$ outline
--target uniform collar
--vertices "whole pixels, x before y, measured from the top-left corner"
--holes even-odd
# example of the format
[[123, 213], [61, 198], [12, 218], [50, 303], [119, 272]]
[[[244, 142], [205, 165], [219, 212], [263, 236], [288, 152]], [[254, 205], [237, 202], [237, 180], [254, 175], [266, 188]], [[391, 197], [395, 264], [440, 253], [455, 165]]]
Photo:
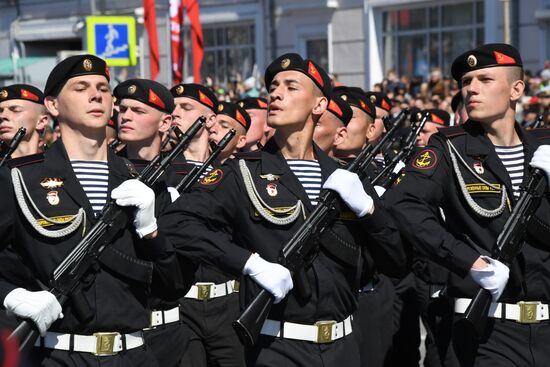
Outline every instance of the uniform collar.
[[[297, 178], [292, 172], [274, 139], [270, 139], [261, 152], [261, 175], [273, 174], [280, 177], [279, 182], [286, 187], [304, 203], [309, 211], [314, 210], [303, 187]], [[322, 182], [324, 182], [333, 171], [339, 167], [338, 163], [332, 159], [315, 144], [312, 141], [315, 155], [321, 167]]]

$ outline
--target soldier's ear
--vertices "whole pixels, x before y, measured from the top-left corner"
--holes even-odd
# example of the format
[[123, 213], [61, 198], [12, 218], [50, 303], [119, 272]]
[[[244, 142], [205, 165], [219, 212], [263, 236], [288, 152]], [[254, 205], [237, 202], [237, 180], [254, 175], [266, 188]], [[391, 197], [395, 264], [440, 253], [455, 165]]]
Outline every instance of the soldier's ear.
[[47, 96], [44, 100], [44, 104], [46, 108], [52, 117], [56, 117], [59, 116], [58, 105], [57, 99], [56, 98], [51, 96]]
[[319, 116], [326, 111], [328, 104], [328, 99], [325, 97], [324, 96], [316, 98], [316, 101], [312, 111], [314, 115], [319, 115]]
[[159, 122], [159, 129], [158, 127], [159, 132], [164, 132], [168, 131], [171, 125], [172, 121], [172, 115], [163, 113]]
[[511, 90], [511, 94], [510, 99], [513, 101], [518, 101], [523, 95], [525, 88], [525, 84], [523, 80], [517, 80], [513, 82], [512, 81]]
[[347, 133], [347, 128], [344, 126], [342, 126], [337, 129], [334, 136], [334, 141], [333, 145], [336, 146], [337, 146], [343, 143], [347, 138], [348, 132]]

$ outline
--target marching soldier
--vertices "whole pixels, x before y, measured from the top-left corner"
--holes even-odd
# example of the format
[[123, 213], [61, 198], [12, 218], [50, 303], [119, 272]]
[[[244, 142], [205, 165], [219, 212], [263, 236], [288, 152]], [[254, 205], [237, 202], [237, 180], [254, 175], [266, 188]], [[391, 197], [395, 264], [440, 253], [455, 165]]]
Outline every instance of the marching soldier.
[[450, 123], [450, 115], [445, 111], [438, 109], [430, 109], [426, 110], [422, 110], [421, 114], [427, 114], [426, 122], [423, 128], [418, 135], [416, 141], [416, 146], [421, 148], [426, 146], [428, 144], [429, 138], [441, 128], [444, 127], [448, 127]]
[[376, 111], [376, 117], [373, 123], [370, 127], [367, 133], [367, 140], [369, 144], [376, 144], [382, 137], [385, 132], [385, 128], [383, 120], [385, 118], [389, 115], [392, 108], [392, 103], [385, 93], [377, 92], [370, 92], [366, 92], [366, 97], [375, 105]]
[[[1, 186], [7, 190], [0, 199], [2, 208], [9, 210], [15, 215], [2, 217], [0, 224], [1, 245], [12, 244], [22, 263], [32, 270], [37, 285], [28, 289], [4, 279], [0, 280], [0, 296], [6, 309], [18, 316], [33, 321], [41, 334], [30, 356], [36, 365], [61, 366], [89, 366], [106, 365], [129, 366], [157, 366], [155, 358], [145, 346], [141, 330], [149, 325], [146, 296], [160, 288], [178, 291], [183, 287], [177, 258], [168, 242], [164, 248], [148, 239], [157, 229], [154, 213], [155, 199], [152, 190], [139, 181], [131, 179], [134, 172], [125, 161], [106, 148], [105, 126], [111, 115], [112, 101], [109, 85], [109, 71], [104, 60], [92, 55], [80, 55], [67, 58], [54, 67], [48, 78], [44, 94], [46, 107], [51, 115], [59, 121], [62, 137], [44, 154], [20, 158], [11, 162], [11, 172], [1, 171]], [[110, 196], [120, 205], [133, 207], [133, 224], [122, 230], [102, 253], [97, 262], [83, 278], [80, 290], [70, 296], [63, 307], [53, 295], [46, 290], [52, 273], [96, 221]]]
[[[548, 195], [544, 198], [528, 229], [525, 245], [510, 269], [490, 256], [497, 238], [519, 197], [521, 184], [530, 167], [537, 167], [550, 174], [549, 148], [543, 134], [541, 140], [521, 129], [515, 118], [515, 108], [524, 90], [522, 61], [517, 49], [505, 44], [487, 44], [456, 57], [452, 67], [452, 75], [459, 83], [469, 119], [464, 125], [441, 130], [431, 138], [429, 144], [411, 160], [399, 184], [385, 195], [387, 205], [407, 240], [420, 252], [449, 269], [451, 273], [447, 285], [448, 296], [455, 297], [454, 310], [456, 320], [462, 316], [480, 286], [491, 293], [493, 301], [488, 313], [489, 323], [479, 339], [456, 328], [453, 333], [453, 347], [461, 366], [544, 365], [550, 358], [550, 351], [546, 346], [550, 340], [550, 327], [548, 323], [549, 282], [546, 275], [550, 268], [548, 263], [549, 209]], [[445, 216], [444, 226], [437, 217], [440, 206]]]
[[[208, 128], [214, 124], [219, 103], [216, 98], [215, 94], [208, 88], [199, 84], [189, 83], [191, 84], [179, 84], [169, 89], [174, 98], [175, 108], [173, 112], [173, 120], [172, 125], [180, 128], [184, 133], [199, 117], [204, 116], [207, 120], [206, 126], [199, 131], [191, 141], [181, 157], [173, 162], [173, 166], [177, 174], [181, 176], [186, 174], [195, 166], [201, 166], [207, 160], [210, 155], [209, 136]], [[177, 182], [169, 182], [170, 186], [176, 186], [179, 182], [181, 178], [177, 178]], [[206, 170], [207, 174], [211, 169], [211, 167]]]
[[[168, 130], [171, 124], [174, 107], [174, 100], [169, 90], [158, 82], [144, 79], [129, 79], [117, 86], [113, 94], [117, 99], [119, 110], [119, 137], [126, 145], [125, 151], [126, 155], [135, 166], [137, 171], [141, 172], [160, 152], [161, 144], [161, 138]], [[150, 323], [144, 331], [145, 341], [155, 355], [160, 366], [178, 367], [189, 342], [188, 332], [180, 319], [179, 299], [183, 294], [164, 294], [164, 297], [151, 297], [150, 302], [151, 312]], [[159, 216], [171, 202], [168, 191], [166, 184], [166, 172], [162, 182], [157, 182], [154, 188], [156, 199], [155, 215]], [[182, 277], [184, 281], [191, 282], [196, 268], [184, 259], [180, 259], [180, 265], [186, 264], [182, 268]], [[176, 192], [169, 192], [174, 199], [180, 195]]]
[[255, 98], [249, 97], [238, 101], [237, 104], [249, 114], [251, 121], [250, 127], [246, 136], [246, 146], [240, 151], [248, 151], [262, 148], [270, 137], [271, 128], [266, 124], [267, 114], [267, 100], [263, 98]]
[[11, 158], [15, 158], [23, 156], [35, 154], [39, 152], [40, 133], [48, 123], [49, 119], [47, 112], [43, 103], [43, 93], [37, 88], [33, 86], [25, 84], [15, 84], [0, 88], [0, 140], [6, 143], [10, 142], [21, 127], [26, 129], [25, 135], [15, 151], [11, 154]]
[[345, 142], [348, 134], [347, 127], [353, 116], [353, 112], [349, 104], [341, 98], [331, 98], [328, 103], [326, 112], [322, 114], [315, 126], [313, 137], [314, 142], [327, 154], [332, 157], [334, 156], [334, 151], [337, 147]]
[[[248, 364], [259, 366], [299, 365], [304, 366], [337, 365], [359, 366], [358, 347], [354, 338], [351, 317], [357, 306], [357, 292], [363, 251], [370, 251], [373, 257], [397, 267], [402, 265], [403, 255], [398, 236], [378, 202], [371, 186], [362, 184], [355, 174], [338, 169], [339, 165], [312, 143], [314, 125], [326, 109], [331, 89], [329, 77], [317, 64], [296, 54], [285, 54], [271, 63], [266, 72], [265, 81], [269, 88], [268, 124], [277, 130], [263, 150], [238, 156], [203, 179], [197, 190], [177, 200], [171, 211], [162, 217], [159, 235], [165, 237], [181, 251], [210, 262], [235, 276], [245, 275], [245, 284], [240, 288], [244, 306], [262, 287], [275, 296], [275, 304], [262, 330], [257, 346], [247, 351]], [[275, 262], [283, 245], [303, 222], [303, 217], [313, 210], [322, 186], [339, 192], [345, 213], [327, 232], [312, 262], [305, 270], [304, 286], [312, 291], [303, 294], [292, 291], [293, 281], [288, 270]]]
[[231, 157], [245, 147], [246, 143], [246, 136], [251, 124], [251, 119], [246, 110], [237, 104], [229, 102], [220, 102], [218, 106], [218, 111], [215, 123], [208, 128], [210, 141], [216, 144], [220, 142], [230, 129], [236, 129], [236, 134], [224, 149], [223, 149], [218, 157], [219, 161], [223, 163], [227, 159]]

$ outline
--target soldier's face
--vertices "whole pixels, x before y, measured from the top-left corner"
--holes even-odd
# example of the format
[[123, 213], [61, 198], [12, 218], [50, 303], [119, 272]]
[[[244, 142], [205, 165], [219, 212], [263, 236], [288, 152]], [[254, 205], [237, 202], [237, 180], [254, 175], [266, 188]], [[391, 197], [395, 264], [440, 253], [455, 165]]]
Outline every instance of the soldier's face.
[[276, 74], [269, 88], [269, 101], [267, 123], [269, 126], [277, 129], [281, 127], [305, 123], [311, 115], [319, 97], [315, 97], [314, 90], [315, 86], [312, 80], [301, 72], [293, 71], [284, 71]]
[[166, 114], [158, 110], [139, 101], [130, 99], [123, 99], [120, 104], [119, 109], [119, 136], [120, 140], [127, 143], [136, 142], [149, 142], [155, 139], [160, 139], [160, 134], [167, 131], [170, 125], [170, 119], [166, 119]]
[[429, 139], [432, 135], [438, 131], [438, 127], [440, 126], [435, 123], [431, 122], [426, 122], [423, 128], [417, 137], [416, 142], [416, 146], [419, 147], [424, 147], [429, 144], [428, 143]]
[[58, 119], [60, 123], [65, 123], [75, 129], [84, 128], [100, 129], [104, 132], [107, 123], [111, 116], [113, 102], [110, 87], [106, 77], [99, 75], [86, 75], [84, 76], [74, 77], [68, 80], [56, 98], [47, 97], [46, 106], [48, 110], [53, 117]]
[[362, 149], [366, 145], [366, 141], [367, 131], [369, 127], [372, 122], [372, 118], [368, 116], [365, 112], [355, 106], [351, 106], [353, 112], [353, 116], [347, 126], [348, 134], [346, 140], [343, 145], [343, 148], [348, 151], [357, 151]]
[[376, 118], [369, 128], [367, 134], [367, 140], [370, 142], [377, 142], [382, 136], [385, 131], [385, 127], [383, 122], [383, 118], [387, 117], [390, 113], [382, 108], [376, 107]]
[[251, 125], [246, 135], [246, 142], [247, 146], [252, 145], [259, 141], [263, 144], [265, 144], [265, 139], [264, 132], [266, 124], [267, 112], [265, 109], [250, 109], [246, 110], [249, 114], [251, 119]]
[[236, 120], [226, 115], [218, 114], [215, 119], [215, 123], [209, 128], [209, 139], [215, 143], [218, 144], [224, 136], [228, 133], [231, 128], [235, 129], [237, 133], [236, 134], [224, 149], [221, 153], [233, 153], [237, 151], [244, 146], [246, 140], [245, 136], [246, 132], [245, 128]]
[[[185, 97], [178, 97], [174, 99], [175, 104], [175, 108], [172, 114], [172, 126], [177, 126], [183, 132], [187, 131], [191, 126], [199, 117], [204, 116], [207, 118], [207, 127], [214, 123], [215, 119], [215, 115], [212, 110], [191, 98]], [[194, 138], [198, 138], [203, 134], [209, 134], [204, 127]]]
[[321, 117], [315, 126], [313, 137], [314, 142], [325, 152], [328, 153], [332, 150], [336, 133], [339, 127], [342, 127], [343, 125], [330, 111], [326, 111]]
[[465, 105], [469, 118], [481, 122], [491, 122], [502, 117], [511, 110], [511, 103], [519, 98], [523, 92], [523, 88], [518, 96], [517, 83], [509, 81], [507, 67], [493, 67], [469, 72], [463, 75], [461, 81], [461, 89]]
[[33, 102], [22, 100], [9, 100], [7, 101], [0, 102], [0, 140], [7, 142], [10, 141], [21, 127], [26, 128], [26, 137], [31, 135], [37, 127], [40, 128], [43, 120], [48, 118], [45, 114], [44, 107]]

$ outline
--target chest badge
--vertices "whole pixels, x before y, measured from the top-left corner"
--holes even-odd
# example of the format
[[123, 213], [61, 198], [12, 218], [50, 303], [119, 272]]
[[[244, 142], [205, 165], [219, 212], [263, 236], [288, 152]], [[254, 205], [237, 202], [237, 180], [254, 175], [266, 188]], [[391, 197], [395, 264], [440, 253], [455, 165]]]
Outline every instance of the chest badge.
[[262, 175], [260, 175], [260, 178], [265, 179], [268, 181], [278, 181], [280, 177], [280, 176], [269, 173], [268, 174]]
[[267, 184], [266, 189], [269, 196], [274, 197], [278, 194], [277, 188], [277, 184], [272, 182], [271, 182]]
[[473, 164], [473, 167], [476, 172], [481, 175], [484, 173], [484, 168], [482, 162], [479, 160], [475, 160]]
[[44, 189], [51, 190], [57, 189], [63, 187], [63, 180], [59, 178], [44, 178], [40, 183], [40, 184]]
[[46, 197], [50, 205], [54, 205], [52, 206], [58, 205], [60, 200], [59, 199], [58, 192], [54, 190], [48, 192]]

